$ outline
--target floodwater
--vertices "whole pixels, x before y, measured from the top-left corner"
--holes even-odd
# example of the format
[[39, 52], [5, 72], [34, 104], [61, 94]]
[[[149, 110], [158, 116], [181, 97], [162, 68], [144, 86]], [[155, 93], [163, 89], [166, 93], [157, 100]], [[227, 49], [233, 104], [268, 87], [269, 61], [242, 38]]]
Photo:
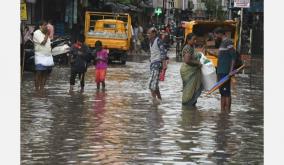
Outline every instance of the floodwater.
[[41, 164], [56, 165], [77, 164], [83, 165], [96, 164], [172, 164], [185, 165], [203, 164], [207, 165], [222, 164], [263, 164], [263, 76], [255, 76], [252, 82], [252, 74], [240, 74], [236, 77], [237, 83], [232, 92], [232, 111], [229, 115], [220, 113], [220, 97], [218, 91], [206, 97], [205, 93], [199, 98], [196, 109], [189, 109], [181, 106], [181, 80], [179, 72], [181, 63], [171, 59], [166, 75], [165, 81], [160, 83], [160, 87], [163, 99], [162, 104], [153, 106], [147, 85], [149, 70], [149, 62], [145, 60], [136, 60], [129, 62], [124, 66], [118, 65], [112, 65], [108, 68], [106, 84], [107, 91], [96, 91], [96, 86], [93, 80], [94, 68], [89, 68], [87, 73], [85, 90], [84, 94], [79, 92], [78, 82], [74, 92], [71, 96], [67, 91], [69, 87], [69, 67], [55, 67], [46, 85], [46, 93], [39, 95], [35, 93], [32, 73], [25, 73], [21, 88], [21, 165]]

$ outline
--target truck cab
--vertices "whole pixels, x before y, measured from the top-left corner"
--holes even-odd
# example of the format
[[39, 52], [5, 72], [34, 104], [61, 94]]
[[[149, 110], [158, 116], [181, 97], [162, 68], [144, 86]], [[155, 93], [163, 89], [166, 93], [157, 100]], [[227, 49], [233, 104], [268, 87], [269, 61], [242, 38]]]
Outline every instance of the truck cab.
[[91, 48], [95, 48], [95, 42], [99, 40], [102, 42], [104, 48], [109, 51], [109, 61], [119, 61], [123, 64], [127, 63], [126, 62], [127, 56], [127, 52], [130, 48], [131, 34], [132, 34], [131, 29], [131, 19], [129, 14], [125, 13], [117, 13], [95, 12], [91, 12], [87, 11], [85, 17], [85, 32], [84, 30], [85, 38], [85, 43]]
[[[218, 47], [219, 49], [218, 43], [215, 43], [214, 36], [213, 32], [215, 28], [220, 27], [224, 28], [226, 32], [226, 36], [234, 42], [234, 48], [238, 47], [237, 46], [238, 38], [238, 22], [232, 20], [220, 21], [199, 20], [195, 20], [195, 21], [186, 22], [186, 21], [182, 22], [182, 27], [185, 29], [184, 38], [190, 33], [194, 33], [197, 35], [196, 48], [197, 51], [202, 51], [207, 58], [211, 60], [215, 67], [217, 66], [218, 56]], [[180, 55], [181, 57], [181, 51], [177, 52], [179, 57]], [[184, 39], [184, 45], [186, 41]]]

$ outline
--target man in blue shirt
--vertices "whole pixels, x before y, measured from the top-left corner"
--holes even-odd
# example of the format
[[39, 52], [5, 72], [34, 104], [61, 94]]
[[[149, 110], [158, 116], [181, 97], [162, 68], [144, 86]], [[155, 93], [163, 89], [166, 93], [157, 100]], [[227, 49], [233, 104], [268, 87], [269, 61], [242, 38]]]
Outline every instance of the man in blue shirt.
[[[218, 81], [222, 79], [224, 77], [232, 72], [234, 65], [236, 57], [236, 52], [233, 46], [233, 42], [229, 39], [227, 37], [225, 34], [225, 30], [219, 27], [214, 30], [215, 41], [217, 44], [218, 40], [221, 43], [219, 47], [218, 55], [217, 72]], [[230, 84], [231, 82], [229, 78], [229, 81], [228, 81], [222, 85], [219, 89], [221, 96], [221, 111], [224, 112], [230, 112], [231, 104], [231, 89]]]

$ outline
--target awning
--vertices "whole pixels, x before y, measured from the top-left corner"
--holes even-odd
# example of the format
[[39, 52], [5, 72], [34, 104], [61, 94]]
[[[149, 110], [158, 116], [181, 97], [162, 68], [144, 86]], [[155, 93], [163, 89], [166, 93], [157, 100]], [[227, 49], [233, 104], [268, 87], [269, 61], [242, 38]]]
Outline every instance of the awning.
[[126, 5], [118, 3], [110, 2], [106, 2], [105, 5], [107, 6], [111, 6], [112, 9], [120, 10], [125, 11], [129, 10], [131, 8]]
[[139, 8], [136, 7], [136, 6], [129, 4], [126, 5], [130, 8], [129, 10], [131, 11], [142, 12], [143, 10]]
[[153, 8], [153, 4], [151, 3], [147, 3], [143, 1], [142, 0], [139, 4], [140, 7], [151, 8]]
[[113, 9], [111, 10], [117, 11], [115, 10], [122, 11], [129, 11], [142, 12], [143, 10], [139, 8], [136, 7], [136, 6], [129, 4], [124, 4], [112, 2], [107, 2], [106, 1], [105, 6], [109, 6]]

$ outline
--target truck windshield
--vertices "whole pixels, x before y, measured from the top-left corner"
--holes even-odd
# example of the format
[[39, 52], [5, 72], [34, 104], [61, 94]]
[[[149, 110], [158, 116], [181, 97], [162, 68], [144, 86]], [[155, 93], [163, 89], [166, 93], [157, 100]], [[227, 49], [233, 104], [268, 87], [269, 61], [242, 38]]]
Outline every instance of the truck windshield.
[[104, 24], [104, 28], [111, 29], [115, 29], [116, 28], [116, 24]]

